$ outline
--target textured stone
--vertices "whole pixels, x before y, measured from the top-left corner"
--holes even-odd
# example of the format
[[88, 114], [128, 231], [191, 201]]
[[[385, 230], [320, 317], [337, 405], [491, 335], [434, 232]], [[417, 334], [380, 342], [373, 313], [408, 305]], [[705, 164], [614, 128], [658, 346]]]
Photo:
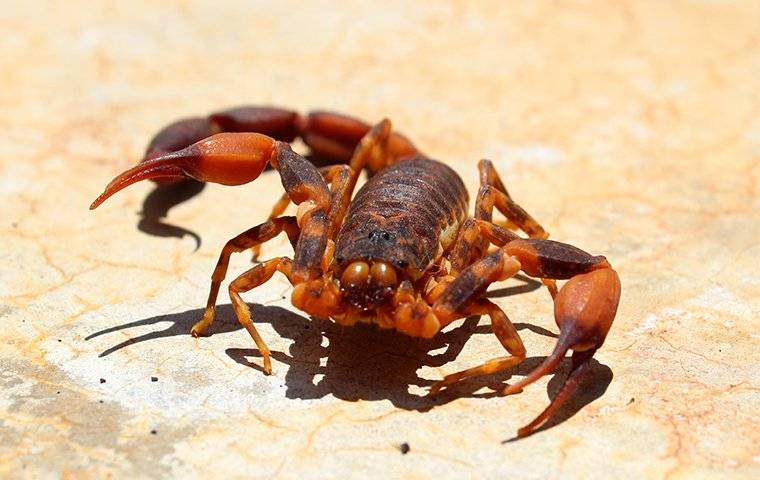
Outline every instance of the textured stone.
[[[295, 477], [522, 478], [760, 477], [759, 373], [760, 255], [760, 7], [753, 1], [607, 2], [575, 2], [325, 2], [182, 2], [171, 8], [152, 2], [19, 2], [2, 10], [0, 116], [0, 322], [0, 475], [14, 477]], [[464, 321], [428, 343], [369, 328], [343, 329], [292, 311], [287, 281], [279, 277], [246, 296], [274, 355], [274, 376], [264, 376], [252, 340], [237, 325], [227, 299], [220, 296], [219, 321], [211, 337], [194, 339], [187, 332], [201, 314], [215, 257], [226, 239], [263, 220], [282, 189], [276, 176], [266, 172], [255, 184], [234, 188], [210, 185], [176, 206], [153, 193], [153, 184], [134, 185], [91, 213], [86, 208], [112, 176], [138, 161], [150, 136], [169, 121], [241, 104], [273, 104], [300, 109], [330, 108], [375, 121], [386, 115], [427, 153], [454, 166], [474, 195], [477, 159], [491, 157], [513, 194], [556, 238], [609, 258], [622, 276], [623, 296], [619, 313], [584, 394], [560, 413], [561, 422], [524, 440], [505, 442], [549, 401], [568, 367], [511, 397], [497, 397], [493, 390], [524, 374], [551, 350], [555, 331], [547, 292], [519, 279], [495, 288], [494, 297], [516, 323], [530, 354], [524, 365], [500, 375], [473, 380], [433, 401], [423, 397], [427, 386], [443, 375], [503, 353], [484, 319]], [[264, 250], [264, 256], [288, 253], [287, 241], [280, 237]], [[234, 257], [231, 274], [249, 267], [248, 255]]]

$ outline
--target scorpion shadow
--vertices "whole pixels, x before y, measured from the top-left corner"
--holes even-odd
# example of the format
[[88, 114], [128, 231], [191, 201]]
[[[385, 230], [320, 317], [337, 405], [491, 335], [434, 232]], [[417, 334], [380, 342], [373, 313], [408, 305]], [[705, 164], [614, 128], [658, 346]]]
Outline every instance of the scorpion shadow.
[[201, 247], [201, 238], [197, 233], [182, 227], [165, 223], [161, 220], [166, 218], [170, 209], [198, 195], [206, 187], [205, 183], [194, 181], [181, 181], [181, 182], [169, 185], [156, 185], [143, 201], [142, 211], [140, 213], [141, 217], [137, 225], [138, 230], [153, 236], [182, 238], [187, 235], [193, 238], [196, 245], [194, 252]]
[[[288, 366], [285, 375], [286, 397], [292, 399], [316, 399], [330, 395], [346, 401], [390, 401], [396, 408], [424, 412], [462, 397], [479, 398], [496, 397], [513, 375], [527, 375], [547, 357], [530, 357], [514, 368], [493, 374], [468, 379], [451, 386], [435, 396], [426, 396], [425, 390], [438, 379], [420, 378], [417, 372], [424, 367], [441, 367], [456, 359], [471, 335], [492, 334], [487, 321], [479, 326], [479, 317], [470, 317], [452, 329], [446, 330], [431, 339], [412, 338], [394, 331], [379, 329], [373, 325], [360, 324], [349, 328], [339, 326], [333, 322], [314, 318], [309, 319], [280, 307], [250, 304], [252, 316], [260, 323], [269, 323], [279, 335], [292, 341], [287, 352], [272, 351], [272, 358]], [[126, 340], [103, 351], [101, 357], [137, 343], [178, 335], [189, 335], [190, 328], [203, 314], [203, 308], [154, 317], [113, 327], [91, 334], [86, 340], [126, 329], [168, 322], [168, 328], [151, 332]], [[613, 377], [611, 369], [592, 358], [590, 374], [575, 394], [538, 431], [553, 427], [570, 418], [585, 406], [604, 394]], [[210, 335], [240, 330], [231, 305], [217, 306], [217, 319], [208, 330]], [[261, 371], [260, 352], [254, 348], [229, 348], [224, 352], [237, 363]], [[547, 391], [550, 399], [556, 395], [570, 367], [569, 357], [559, 367], [548, 384]], [[514, 295], [523, 292], [525, 285], [488, 292], [490, 296]], [[543, 328], [521, 323], [514, 323], [518, 330], [529, 329], [540, 334], [557, 337]], [[529, 279], [528, 285], [531, 289], [539, 288], [541, 284]], [[275, 375], [279, 366], [275, 363]]]

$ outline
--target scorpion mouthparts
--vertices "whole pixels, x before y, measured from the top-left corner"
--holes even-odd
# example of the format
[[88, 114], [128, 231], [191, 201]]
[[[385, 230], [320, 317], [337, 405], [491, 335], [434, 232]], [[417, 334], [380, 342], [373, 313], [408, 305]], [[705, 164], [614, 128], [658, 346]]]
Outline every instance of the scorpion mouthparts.
[[147, 179], [170, 178], [188, 178], [179, 164], [181, 160], [164, 157], [148, 160], [141, 163], [129, 169], [115, 177], [106, 187], [103, 193], [95, 199], [88, 209], [92, 210], [96, 208], [112, 195], [132, 184]]

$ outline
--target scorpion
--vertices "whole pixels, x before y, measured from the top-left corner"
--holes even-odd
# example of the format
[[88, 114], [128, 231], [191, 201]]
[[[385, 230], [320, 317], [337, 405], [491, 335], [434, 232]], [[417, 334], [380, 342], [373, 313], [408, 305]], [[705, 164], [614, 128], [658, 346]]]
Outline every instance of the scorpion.
[[[241, 107], [202, 117], [185, 119], [169, 125], [155, 136], [141, 162], [115, 177], [90, 207], [94, 209], [119, 190], [144, 179], [167, 183], [188, 179], [237, 186], [255, 180], [268, 165], [279, 174], [285, 192], [267, 221], [232, 238], [224, 245], [212, 275], [210, 291], [203, 316], [191, 329], [192, 336], [202, 336], [214, 321], [216, 300], [232, 254], [252, 250], [256, 259], [261, 245], [284, 231], [295, 250], [292, 258], [283, 256], [261, 261], [229, 283], [229, 294], [236, 317], [253, 339], [262, 357], [264, 374], [272, 374], [269, 348], [258, 332], [241, 294], [265, 283], [278, 271], [293, 285], [291, 301], [295, 307], [316, 318], [328, 318], [345, 327], [364, 321], [414, 337], [430, 338], [455, 320], [477, 315], [489, 315], [492, 331], [508, 354], [491, 359], [480, 365], [445, 376], [430, 387], [430, 395], [467, 378], [504, 371], [526, 359], [526, 351], [520, 336], [503, 310], [485, 296], [490, 285], [522, 273], [543, 281], [553, 299], [555, 320], [560, 332], [553, 352], [527, 376], [501, 390], [504, 395], [514, 394], [554, 370], [572, 349], [570, 371], [556, 395], [535, 419], [517, 431], [518, 438], [531, 434], [570, 397], [590, 370], [590, 360], [603, 343], [617, 311], [621, 288], [618, 275], [604, 256], [595, 256], [571, 245], [548, 239], [549, 234], [530, 214], [513, 200], [492, 163], [482, 159], [478, 164], [480, 186], [475, 201], [474, 216], [467, 215], [469, 197], [461, 178], [452, 168], [421, 153], [407, 137], [393, 130], [387, 118], [374, 125], [337, 113], [316, 110], [304, 116], [292, 110], [270, 107]], [[330, 160], [321, 168], [292, 150], [290, 143], [299, 137], [316, 157]], [[366, 168], [370, 178], [355, 192], [359, 177]], [[298, 206], [295, 216], [283, 215], [290, 202]], [[494, 221], [494, 209], [507, 219]], [[556, 280], [568, 280], [558, 290]]]

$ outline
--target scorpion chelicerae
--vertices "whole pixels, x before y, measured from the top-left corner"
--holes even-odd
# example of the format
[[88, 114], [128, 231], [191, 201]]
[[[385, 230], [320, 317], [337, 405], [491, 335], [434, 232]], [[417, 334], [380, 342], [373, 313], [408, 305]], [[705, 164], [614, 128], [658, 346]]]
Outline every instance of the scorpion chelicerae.
[[[560, 332], [555, 348], [545, 361], [522, 380], [506, 387], [503, 394], [512, 394], [554, 370], [572, 348], [571, 372], [548, 407], [527, 425], [518, 430], [518, 437], [530, 434], [569, 398], [590, 368], [589, 361], [603, 343], [614, 318], [620, 297], [620, 278], [603, 256], [593, 256], [569, 244], [549, 240], [545, 229], [511, 198], [490, 160], [479, 162], [480, 185], [472, 218], [467, 215], [468, 195], [461, 178], [449, 166], [424, 156], [406, 137], [392, 130], [388, 119], [372, 126], [350, 117], [327, 112], [313, 112], [304, 116], [289, 110], [264, 107], [243, 107], [200, 118], [187, 119], [171, 124], [154, 137], [141, 163], [117, 176], [91, 206], [92, 210], [117, 191], [145, 178], [167, 183], [188, 179], [232, 185], [251, 183], [268, 165], [278, 172], [286, 194], [275, 204], [269, 220], [234, 237], [225, 244], [213, 273], [205, 314], [191, 329], [192, 336], [202, 335], [213, 321], [217, 296], [232, 253], [251, 249], [256, 257], [261, 244], [285, 232], [294, 248], [293, 258], [279, 257], [261, 262], [229, 283], [229, 294], [238, 320], [251, 335], [262, 355], [265, 373], [272, 374], [269, 348], [256, 330], [249, 308], [240, 295], [268, 281], [279, 270], [293, 284], [292, 305], [315, 317], [329, 318], [344, 326], [367, 321], [414, 337], [431, 338], [453, 321], [474, 315], [489, 315], [493, 332], [509, 355], [491, 359], [481, 365], [446, 376], [431, 386], [431, 394], [459, 380], [511, 368], [526, 358], [526, 351], [517, 331], [500, 307], [485, 297], [489, 286], [521, 272], [543, 281], [554, 300], [554, 316]], [[320, 168], [292, 150], [289, 143], [299, 136], [315, 156], [328, 159], [332, 164]], [[365, 167], [371, 178], [354, 194], [358, 178]], [[291, 201], [298, 206], [296, 216], [282, 216]], [[494, 208], [506, 216], [506, 222], [493, 221]], [[555, 280], [568, 280], [558, 291]], [[520, 229], [528, 238], [513, 233]]]

